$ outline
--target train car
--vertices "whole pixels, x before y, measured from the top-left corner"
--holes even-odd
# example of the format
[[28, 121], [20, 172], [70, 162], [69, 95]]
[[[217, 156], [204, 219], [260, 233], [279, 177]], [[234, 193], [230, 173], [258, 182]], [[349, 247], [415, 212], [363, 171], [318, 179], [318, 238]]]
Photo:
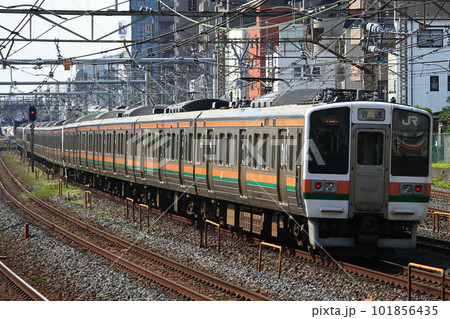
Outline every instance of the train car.
[[[425, 217], [430, 193], [431, 116], [425, 111], [397, 104], [365, 101], [350, 101], [325, 104], [289, 105], [260, 108], [217, 109], [209, 110], [201, 103], [199, 110], [190, 111], [106, 119], [90, 119], [69, 123], [55, 123], [46, 127], [37, 126], [35, 131], [50, 131], [53, 138], [40, 140], [37, 147], [48, 153], [54, 152], [63, 159], [39, 153], [41, 158], [78, 180], [117, 195], [135, 198], [139, 202], [168, 211], [201, 220], [211, 219], [226, 227], [274, 240], [291, 239], [302, 245], [352, 247], [415, 247], [417, 223]], [[44, 145], [56, 140], [58, 145]], [[25, 127], [22, 136], [28, 136]]]

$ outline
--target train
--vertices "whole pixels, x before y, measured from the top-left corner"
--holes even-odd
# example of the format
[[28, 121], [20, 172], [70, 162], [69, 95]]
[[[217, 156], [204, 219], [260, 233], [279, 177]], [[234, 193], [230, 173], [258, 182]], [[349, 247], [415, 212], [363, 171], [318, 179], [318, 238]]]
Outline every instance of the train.
[[418, 223], [425, 218], [431, 189], [431, 152], [432, 120], [429, 112], [396, 103], [362, 100], [298, 103], [283, 105], [237, 107], [219, 100], [207, 99], [187, 102], [180, 107], [168, 107], [163, 111], [118, 117], [117, 111], [110, 116], [88, 116], [70, 120], [24, 124], [16, 129], [16, 141], [30, 157], [32, 132], [35, 158], [72, 179], [118, 196], [132, 198], [137, 202], [175, 214], [186, 216], [200, 222], [207, 219], [219, 223], [222, 227], [276, 242], [289, 241], [299, 246], [318, 247], [341, 247], [402, 248], [415, 247]]

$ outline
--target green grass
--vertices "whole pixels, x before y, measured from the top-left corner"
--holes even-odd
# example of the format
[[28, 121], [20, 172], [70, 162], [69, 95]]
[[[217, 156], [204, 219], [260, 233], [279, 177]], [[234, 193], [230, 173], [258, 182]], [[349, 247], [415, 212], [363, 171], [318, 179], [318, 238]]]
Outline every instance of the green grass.
[[[51, 180], [47, 180], [47, 176], [43, 172], [35, 168], [35, 171], [38, 170], [40, 179], [36, 180], [36, 172], [32, 172], [31, 173], [31, 169], [24, 164], [19, 162], [20, 161], [20, 157], [5, 153], [3, 153], [2, 156], [3, 160], [7, 163], [12, 164], [14, 172], [17, 172], [20, 177], [20, 180], [25, 184], [27, 188], [33, 188], [32, 194], [39, 198], [47, 198], [51, 196], [59, 196], [59, 179]], [[83, 190], [77, 187], [71, 186], [66, 187], [62, 187], [62, 196], [66, 196], [68, 190], [71, 198], [77, 198], [83, 194]], [[22, 193], [21, 196], [22, 198], [26, 198], [28, 196]]]
[[[37, 186], [35, 190], [32, 191], [33, 195], [40, 198], [47, 198], [53, 196], [59, 196], [59, 180], [40, 180], [30, 183]], [[81, 196], [82, 190], [76, 187], [70, 186], [68, 187], [62, 187], [62, 196], [66, 196], [68, 189], [70, 197], [76, 197]]]
[[432, 185], [434, 186], [446, 188], [450, 188], [450, 183], [443, 180], [442, 179], [446, 172], [445, 169], [446, 169], [450, 168], [450, 163], [440, 162], [438, 163], [436, 163], [432, 164], [432, 167], [437, 168], [441, 168], [443, 169], [440, 178], [433, 179], [432, 181]]
[[23, 199], [27, 199], [31, 197], [27, 194], [23, 192], [20, 194], [20, 198]]
[[433, 179], [432, 181], [432, 185], [438, 187], [449, 188], [450, 190], [450, 183], [447, 182], [442, 180], [443, 179], [438, 178], [437, 179]]
[[442, 162], [436, 162], [438, 163], [434, 163], [433, 162], [432, 167], [439, 168], [450, 168], [450, 163]]
[[31, 282], [36, 284], [37, 283], [42, 282], [42, 279], [38, 276], [33, 275], [33, 276], [30, 277], [30, 280]]

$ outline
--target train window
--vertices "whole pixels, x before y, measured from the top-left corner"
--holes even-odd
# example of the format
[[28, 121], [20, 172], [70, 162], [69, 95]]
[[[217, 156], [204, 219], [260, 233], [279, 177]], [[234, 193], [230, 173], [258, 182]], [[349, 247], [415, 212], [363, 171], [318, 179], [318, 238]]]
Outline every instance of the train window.
[[185, 136], [185, 132], [186, 131], [182, 130], [180, 132], [180, 160], [186, 160], [186, 151], [185, 153], [186, 147]]
[[294, 136], [290, 136], [289, 139], [288, 148], [289, 146], [289, 153], [288, 157], [289, 165], [289, 170], [292, 171], [293, 169], [293, 165], [295, 160], [294, 159], [294, 147], [295, 143], [294, 140]]
[[139, 136], [138, 134], [131, 134], [130, 137], [130, 143], [129, 143], [131, 146], [131, 156], [135, 157], [137, 154], [137, 148], [138, 144]]
[[154, 143], [153, 139], [153, 135], [152, 133], [148, 133], [147, 135], [147, 139], [145, 143], [146, 143], [146, 152], [147, 150], [146, 157], [149, 159], [153, 158], [153, 143]]
[[104, 132], [102, 132], [102, 133], [98, 135], [97, 143], [98, 147], [98, 152], [101, 153], [103, 152], [103, 148], [104, 136]]
[[269, 162], [268, 164], [269, 158], [269, 140], [270, 136], [269, 134], [265, 134], [263, 135], [262, 154], [262, 167], [263, 169], [267, 169], [269, 166]]
[[402, 110], [398, 109], [394, 109], [393, 115], [392, 132], [391, 170], [392, 175], [399, 176], [428, 176], [429, 172], [429, 140], [430, 120], [426, 115], [411, 111]]
[[120, 155], [124, 155], [125, 154], [124, 143], [124, 133], [121, 133], [119, 136], [120, 140], [119, 138], [119, 151]]
[[245, 148], [247, 136], [245, 134], [241, 133], [240, 136], [240, 151], [239, 149], [240, 157], [239, 159], [240, 163], [238, 164], [242, 165], [245, 165], [245, 155], [246, 157]]
[[247, 140], [248, 144], [246, 145], [246, 149], [244, 155], [245, 153], [245, 161], [246, 159], [245, 165], [249, 167], [251, 166], [252, 160], [252, 154], [253, 140], [252, 135], [249, 135]]
[[178, 156], [178, 139], [175, 133], [172, 133], [172, 149], [171, 153], [172, 155], [171, 160], [176, 160]]
[[204, 149], [204, 157], [203, 157], [205, 161], [211, 161], [212, 157], [212, 132], [210, 131], [208, 131], [207, 136], [207, 141], [206, 146]]
[[253, 155], [253, 167], [256, 168], [259, 166], [260, 154], [259, 155], [260, 147], [260, 134], [255, 134], [254, 136]]
[[196, 160], [196, 164], [200, 164], [202, 163], [203, 147], [203, 143], [204, 143], [203, 139], [203, 135], [200, 133], [197, 134], [196, 146], [196, 150], [195, 154]]
[[114, 142], [116, 150], [117, 150], [117, 154], [120, 155], [121, 155], [121, 151], [120, 147], [121, 143], [120, 144], [121, 140], [121, 134], [117, 134], [115, 137], [115, 142]]
[[147, 155], [147, 146], [146, 139], [146, 135], [142, 130], [141, 135], [141, 137], [139, 141], [138, 150], [138, 155], [141, 157], [143, 157]]
[[122, 134], [117, 134], [117, 141], [116, 139], [117, 145], [117, 151], [118, 155], [122, 155], [121, 149], [122, 145], [121, 140], [122, 142]]
[[213, 148], [213, 160], [217, 165], [218, 161], [218, 135], [215, 135], [214, 139]]
[[224, 133], [220, 133], [219, 138], [219, 165], [224, 165], [225, 163], [225, 145], [226, 147], [225, 135]]
[[275, 169], [276, 163], [276, 141], [275, 136], [272, 136], [271, 151], [271, 158], [270, 162], [271, 166], [270, 165], [271, 169]]
[[165, 158], [168, 160], [172, 159], [171, 158], [171, 145], [172, 143], [171, 138], [171, 134], [167, 133], [169, 134], [166, 134], [166, 147]]
[[107, 133], [106, 135], [106, 139], [105, 152], [106, 154], [110, 154], [110, 133]]
[[[113, 146], [114, 148], [113, 144], [114, 146], [113, 142], [114, 144], [113, 134], [110, 133], [108, 139], [109, 146], [108, 150], [109, 154], [113, 154]], [[115, 138], [115, 135], [114, 136]]]
[[295, 161], [295, 165], [297, 166], [301, 165], [301, 145], [303, 145], [302, 137], [302, 133], [299, 133], [297, 138], [297, 149]]
[[143, 132], [142, 131], [141, 140], [141, 146], [140, 146], [142, 158], [147, 158], [148, 156], [148, 147], [149, 149], [148, 142], [148, 134], [146, 134]]
[[232, 144], [231, 149], [231, 154], [233, 155], [230, 155], [231, 161], [230, 165], [231, 165], [235, 166], [237, 163], [238, 150], [237, 149], [237, 135], [235, 134], [231, 144]]
[[357, 163], [360, 165], [383, 165], [383, 145], [384, 137], [383, 133], [379, 132], [359, 132], [357, 139]]
[[187, 162], [189, 158], [188, 150], [190, 145], [189, 142], [189, 134], [188, 137], [186, 141], [186, 144], [183, 151], [184, 153], [184, 158]]
[[88, 151], [91, 152], [92, 152], [93, 148], [93, 138], [92, 133], [90, 134], [88, 134]]
[[315, 111], [311, 113], [309, 124], [309, 147], [308, 170], [311, 173], [326, 174], [348, 174], [349, 152], [350, 111], [348, 107], [342, 107], [340, 108], [335, 108]]
[[232, 153], [232, 134], [228, 133], [226, 137], [226, 144], [225, 148], [226, 148], [225, 160], [225, 164], [228, 166], [230, 166], [231, 158], [233, 156]]
[[235, 161], [236, 151], [235, 152], [236, 135], [233, 139], [233, 135], [230, 133], [228, 133], [227, 136], [227, 144], [226, 149], [227, 147], [226, 158], [226, 165], [230, 166], [234, 166], [235, 165]]
[[158, 155], [159, 135], [157, 134], [152, 134], [152, 155], [153, 159], [158, 159]]
[[188, 162], [192, 162], [193, 158], [193, 146], [194, 148], [193, 139], [193, 133], [189, 133], [188, 137], [187, 150], [187, 160]]

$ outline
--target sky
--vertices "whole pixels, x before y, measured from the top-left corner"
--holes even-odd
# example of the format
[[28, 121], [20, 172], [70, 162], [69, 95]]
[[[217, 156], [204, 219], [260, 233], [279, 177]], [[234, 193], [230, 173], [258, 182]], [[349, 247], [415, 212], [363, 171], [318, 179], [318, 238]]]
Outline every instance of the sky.
[[[114, 8], [116, 0], [0, 0], [0, 8], [19, 5], [21, 9], [26, 9], [35, 4], [46, 10], [56, 10], [60, 9], [71, 10], [97, 10], [107, 7]], [[7, 59], [57, 59], [58, 55], [57, 47], [55, 42], [41, 42], [15, 41]], [[24, 28], [20, 31], [20, 35], [26, 38], [41, 39], [79, 39], [77, 36], [50, 23], [37, 16], [33, 16], [30, 23], [26, 24]], [[63, 58], [71, 58], [115, 48], [120, 48], [122, 44], [120, 35], [116, 32], [104, 40], [113, 40], [117, 43], [98, 44], [92, 43], [72, 43], [59, 42], [59, 51]], [[51, 71], [51, 66], [45, 66], [36, 70], [34, 66], [16, 66], [17, 69], [4, 68], [0, 67], [0, 82], [27, 81], [39, 82], [45, 80]], [[91, 17], [84, 17], [66, 16], [70, 22], [53, 15], [45, 15], [44, 17], [50, 19], [55, 23], [62, 23], [61, 25], [91, 40]], [[2, 50], [2, 54], [6, 56], [11, 46], [11, 42], [4, 41], [10, 34], [9, 30], [14, 30], [24, 18], [23, 14], [0, 13], [0, 47], [7, 45]], [[131, 22], [131, 17], [117, 16], [102, 17], [96, 16], [94, 20], [94, 40], [117, 29], [120, 21]], [[70, 71], [65, 71], [61, 64], [54, 72], [54, 78], [60, 81], [64, 81], [75, 76], [76, 68], [72, 67]], [[38, 87], [33, 85], [21, 86], [13, 89], [10, 85], [0, 85], [0, 92], [30, 92]], [[118, 0], [120, 10], [129, 11], [129, 1]], [[82, 58], [99, 58], [105, 54], [99, 54]], [[123, 50], [117, 50], [108, 54], [119, 53]], [[131, 31], [129, 28], [127, 37], [129, 40]]]

